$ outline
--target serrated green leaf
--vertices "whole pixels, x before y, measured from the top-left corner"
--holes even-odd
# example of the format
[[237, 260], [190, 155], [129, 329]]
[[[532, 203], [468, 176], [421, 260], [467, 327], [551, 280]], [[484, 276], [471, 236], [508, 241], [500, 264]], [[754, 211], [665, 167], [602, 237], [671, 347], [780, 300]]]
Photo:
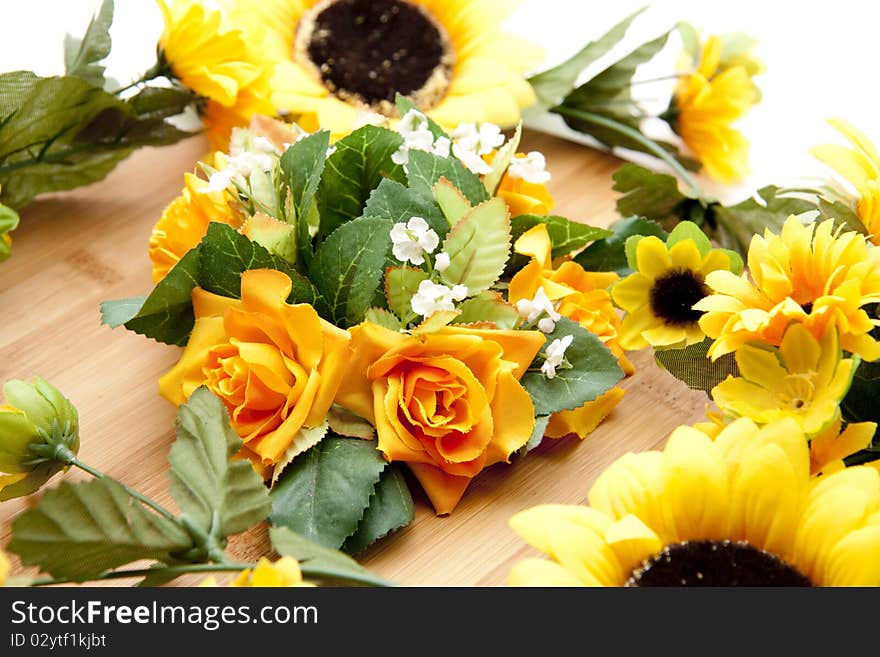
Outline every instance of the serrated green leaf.
[[457, 158], [445, 158], [424, 151], [412, 150], [409, 155], [409, 159], [407, 167], [409, 186], [427, 199], [433, 199], [433, 188], [440, 178], [444, 177], [461, 192], [472, 205], [476, 205], [484, 201], [488, 200], [489, 196], [480, 178], [467, 169]]
[[330, 430], [341, 436], [361, 439], [366, 440], [372, 440], [376, 438], [376, 434], [375, 427], [368, 421], [338, 405], [333, 404], [328, 412], [327, 419]]
[[433, 192], [434, 198], [446, 218], [449, 226], [453, 226], [471, 210], [471, 205], [461, 192], [450, 182], [445, 177], [441, 177], [433, 187]]
[[[413, 109], [420, 111], [407, 97], [398, 93], [396, 96], [396, 107], [399, 117], [403, 117], [407, 112]], [[449, 137], [442, 127], [430, 118], [429, 116], [425, 115], [428, 123], [428, 127], [435, 139], [442, 137]]]
[[385, 296], [389, 309], [406, 324], [414, 315], [411, 306], [411, 300], [416, 293], [421, 282], [429, 278], [427, 273], [422, 270], [409, 267], [403, 266], [386, 269], [385, 278]]
[[514, 329], [519, 322], [520, 318], [517, 309], [512, 305], [506, 302], [499, 293], [491, 291], [484, 291], [478, 296], [465, 300], [458, 308], [460, 314], [454, 319], [454, 323], [468, 323], [491, 322], [495, 324], [497, 328], [503, 330]]
[[537, 102], [532, 112], [544, 111], [561, 102], [573, 89], [582, 71], [606, 54], [621, 41], [634, 20], [645, 9], [642, 8], [616, 24], [607, 32], [597, 39], [589, 43], [576, 54], [558, 66], [531, 77], [528, 81], [534, 90], [537, 97]]
[[112, 480], [103, 478], [73, 484], [66, 482], [47, 492], [35, 506], [21, 514], [13, 523], [13, 537], [7, 549], [19, 556], [25, 565], [36, 566], [55, 577], [79, 581], [92, 579], [106, 571], [131, 562], [143, 559], [166, 560], [173, 554], [193, 548], [192, 539], [179, 525], [149, 510], [128, 494], [120, 484]]
[[346, 583], [373, 586], [390, 586], [391, 583], [375, 575], [361, 566], [350, 557], [338, 551], [324, 547], [285, 527], [272, 527], [270, 531], [270, 538], [274, 549], [281, 555], [297, 559], [300, 563], [303, 574], [311, 581]]
[[623, 373], [617, 363], [617, 359], [597, 337], [576, 323], [564, 317], [556, 323], [556, 329], [547, 336], [544, 349], [554, 340], [571, 334], [575, 338], [564, 354], [573, 367], [566, 369], [558, 368], [554, 378], [548, 379], [541, 371], [532, 371], [540, 368], [543, 359], [540, 355], [530, 369], [523, 375], [521, 382], [532, 398], [536, 415], [550, 415], [560, 411], [580, 408], [584, 403], [595, 399], [618, 383], [623, 377]]
[[733, 353], [727, 354], [713, 361], [708, 356], [708, 350], [712, 342], [710, 338], [698, 343], [682, 349], [675, 349], [655, 350], [654, 355], [658, 364], [676, 378], [682, 381], [692, 389], [701, 390], [709, 394], [713, 388], [729, 376], [739, 377], [740, 375]]
[[394, 531], [410, 524], [414, 518], [414, 507], [411, 495], [400, 467], [396, 464], [391, 464], [382, 474], [368, 505], [365, 515], [358, 527], [357, 532], [346, 540], [342, 550], [351, 554], [357, 554], [373, 543], [383, 538]]
[[535, 424], [531, 435], [528, 442], [519, 450], [518, 454], [523, 456], [539, 446], [544, 438], [544, 434], [551, 418], [549, 415], [535, 417]]
[[196, 390], [185, 404], [179, 406], [176, 424], [177, 438], [170, 448], [168, 457], [172, 496], [185, 516], [208, 535], [221, 539], [245, 531], [266, 518], [270, 509], [269, 494], [261, 478], [253, 468], [249, 460], [233, 460], [240, 450], [243, 442], [231, 426], [227, 410], [221, 401], [205, 387]]
[[443, 242], [443, 250], [450, 256], [450, 264], [441, 274], [442, 279], [451, 285], [460, 284], [467, 286], [470, 296], [488, 288], [496, 282], [503, 272], [510, 253], [510, 222], [508, 209], [503, 200], [496, 197], [477, 206], [456, 224]]
[[374, 307], [367, 310], [365, 314], [365, 320], [392, 330], [397, 331], [402, 328], [400, 319], [394, 314], [383, 308]]
[[419, 325], [412, 329], [412, 334], [417, 335], [426, 335], [435, 332], [448, 325], [458, 317], [461, 311], [456, 310], [442, 310], [434, 313], [429, 317], [425, 318]]
[[654, 221], [663, 221], [671, 217], [687, 218], [687, 211], [682, 205], [695, 201], [680, 191], [677, 179], [673, 176], [652, 171], [636, 164], [626, 163], [617, 170], [612, 176], [615, 182], [613, 189], [623, 194], [616, 202], [617, 211], [623, 216], [641, 216]]
[[296, 457], [310, 449], [320, 442], [327, 433], [329, 428], [329, 422], [325, 421], [320, 425], [312, 428], [302, 427], [295, 435], [291, 441], [290, 445], [284, 453], [279, 461], [274, 465], [271, 482], [271, 488], [275, 485], [286, 468]]
[[394, 163], [390, 158], [402, 144], [402, 137], [395, 132], [379, 127], [367, 125], [334, 143], [335, 151], [327, 160], [317, 194], [321, 223], [318, 239], [322, 240], [329, 236], [341, 225], [361, 215], [371, 192], [386, 178], [406, 184], [406, 176], [401, 166]]
[[89, 24], [84, 37], [80, 39], [69, 34], [65, 36], [64, 43], [65, 71], [67, 75], [79, 77], [93, 85], [99, 87], [104, 86], [104, 73], [105, 67], [99, 63], [109, 55], [111, 50], [111, 40], [109, 31], [113, 20], [114, 6], [113, 0], [104, 0], [99, 10], [93, 17]]
[[335, 324], [345, 327], [356, 325], [363, 320], [366, 312], [373, 304], [374, 294], [381, 286], [386, 260], [391, 250], [390, 231], [394, 222], [391, 218], [374, 216], [356, 219], [341, 226], [317, 248], [309, 270], [310, 277], [315, 283], [328, 306], [329, 317]]
[[316, 194], [325, 166], [330, 137], [329, 131], [322, 131], [303, 138], [288, 148], [282, 156], [280, 162], [285, 185], [290, 192], [293, 212], [296, 219], [299, 256], [307, 265], [312, 256], [311, 230], [308, 222], [316, 221], [320, 227], [320, 212], [317, 208]]
[[114, 329], [124, 324], [137, 315], [143, 306], [147, 298], [143, 296], [102, 302], [100, 307], [102, 320], [101, 323]]
[[625, 246], [628, 238], [635, 235], [640, 235], [644, 236], [653, 235], [665, 241], [667, 234], [658, 224], [640, 217], [628, 217], [612, 224], [611, 229], [613, 234], [607, 238], [596, 241], [575, 257], [575, 261], [588, 271], [615, 271], [623, 276], [629, 274], [632, 270], [628, 267]]
[[521, 139], [522, 123], [520, 122], [510, 140], [499, 149], [492, 160], [490, 173], [486, 174], [483, 180], [484, 185], [489, 195], [494, 197], [504, 175], [513, 159], [517, 151]]
[[569, 255], [590, 243], [611, 236], [612, 232], [608, 230], [572, 221], [564, 217], [552, 215], [547, 216], [530, 214], [514, 216], [511, 221], [511, 241], [514, 245], [516, 240], [533, 227], [540, 224], [545, 225], [552, 244], [551, 257], [556, 258]]
[[408, 188], [393, 180], [385, 179], [370, 194], [363, 211], [363, 217], [377, 217], [390, 219], [395, 223], [401, 222], [405, 223], [415, 215], [424, 218], [429, 225], [441, 238], [448, 233], [449, 225], [438, 206], [434, 203], [432, 198], [426, 198], [412, 189]]
[[288, 466], [271, 493], [272, 509], [269, 519], [273, 525], [287, 527], [324, 546], [338, 548], [356, 531], [382, 472], [387, 464], [373, 441], [328, 436]]

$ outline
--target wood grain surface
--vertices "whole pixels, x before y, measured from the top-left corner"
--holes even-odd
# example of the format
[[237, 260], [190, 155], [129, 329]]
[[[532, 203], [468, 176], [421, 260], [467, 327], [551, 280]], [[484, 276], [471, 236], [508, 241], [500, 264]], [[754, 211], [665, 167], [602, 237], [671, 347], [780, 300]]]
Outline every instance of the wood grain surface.
[[[14, 234], [13, 258], [0, 266], [0, 381], [41, 375], [57, 385], [75, 403], [81, 418], [82, 459], [174, 509], [168, 490], [166, 455], [173, 438], [174, 407], [158, 396], [157, 379], [175, 363], [181, 351], [120, 329], [112, 330], [100, 324], [99, 303], [103, 300], [146, 294], [151, 288], [147, 243], [153, 223], [182, 187], [183, 175], [208, 149], [201, 137], [174, 146], [137, 152], [102, 182], [86, 188], [39, 199], [23, 210], [21, 226]], [[417, 484], [412, 486], [416, 503], [416, 521], [358, 557], [364, 565], [392, 581], [409, 585], [502, 585], [513, 562], [533, 553], [507, 526], [510, 515], [539, 503], [583, 503], [594, 478], [620, 454], [660, 447], [676, 425], [695, 421], [703, 415], [706, 396], [689, 390], [655, 365], [649, 350], [631, 355], [638, 372], [621, 384], [628, 393], [607, 420], [583, 442], [575, 438], [548, 440], [526, 458], [489, 468], [474, 480], [458, 507], [449, 517], [436, 517]], [[549, 186], [557, 201], [556, 214], [602, 226], [615, 219], [611, 174], [620, 162], [614, 158], [540, 133], [526, 132], [521, 150], [543, 150], [553, 177]], [[237, 559], [254, 559], [270, 549], [264, 526], [233, 539], [229, 549]], [[0, 547], [9, 541], [11, 522], [34, 498], [0, 503]], [[70, 471], [62, 476], [71, 480], [83, 479], [82, 473]], [[29, 572], [14, 563], [15, 573]], [[62, 477], [57, 475], [48, 486], [57, 485]]]

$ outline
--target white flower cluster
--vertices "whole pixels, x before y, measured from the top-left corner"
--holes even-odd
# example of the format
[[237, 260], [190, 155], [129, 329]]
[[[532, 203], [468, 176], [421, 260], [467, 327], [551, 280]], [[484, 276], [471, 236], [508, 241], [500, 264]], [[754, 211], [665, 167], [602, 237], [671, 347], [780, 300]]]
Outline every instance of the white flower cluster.
[[254, 136], [243, 130], [235, 128], [231, 139], [230, 152], [224, 168], [213, 173], [205, 190], [206, 193], [222, 191], [234, 183], [244, 185], [246, 179], [255, 172], [270, 172], [278, 159], [279, 152], [269, 139], [261, 136]]
[[448, 157], [451, 145], [449, 138], [445, 137], [439, 137], [435, 140], [434, 135], [430, 130], [427, 118], [423, 113], [413, 109], [407, 112], [398, 123], [396, 130], [403, 138], [403, 143], [391, 158], [394, 163], [400, 165], [406, 165], [409, 160], [409, 154], [411, 150], [417, 150], [429, 152], [442, 157]]
[[549, 181], [551, 177], [550, 173], [546, 169], [546, 161], [544, 155], [537, 151], [531, 151], [524, 157], [515, 157], [511, 162], [508, 171], [508, 175], [514, 179], [522, 179], [529, 183], [538, 184], [543, 184]]
[[557, 312], [553, 303], [547, 296], [543, 288], [539, 287], [533, 299], [520, 299], [516, 305], [518, 312], [525, 322], [531, 323], [538, 319], [542, 315], [546, 314], [547, 316], [540, 319], [537, 325], [539, 330], [544, 333], [551, 333], [555, 328], [555, 323], [561, 319], [561, 315]]
[[469, 169], [477, 175], [484, 175], [490, 173], [492, 169], [485, 161], [482, 156], [490, 153], [504, 144], [505, 138], [498, 125], [483, 122], [481, 123], [461, 123], [452, 134], [453, 140], [452, 149], [453, 155], [457, 158]]
[[424, 255], [433, 253], [439, 243], [439, 236], [428, 224], [424, 218], [413, 215], [406, 224], [401, 222], [395, 223], [390, 232], [390, 237], [392, 241], [392, 250], [394, 257], [403, 262], [409, 262], [415, 265], [422, 265], [425, 261]]
[[573, 335], [567, 335], [560, 339], [554, 339], [547, 348], [545, 360], [541, 367], [541, 372], [549, 379], [555, 378], [556, 374], [556, 369], [563, 363], [566, 351], [573, 341]]
[[425, 280], [420, 283], [417, 293], [412, 297], [411, 304], [414, 313], [427, 318], [440, 311], [450, 311], [455, 309], [454, 302], [464, 300], [468, 294], [468, 288], [463, 285], [455, 285], [451, 288], [429, 280]]

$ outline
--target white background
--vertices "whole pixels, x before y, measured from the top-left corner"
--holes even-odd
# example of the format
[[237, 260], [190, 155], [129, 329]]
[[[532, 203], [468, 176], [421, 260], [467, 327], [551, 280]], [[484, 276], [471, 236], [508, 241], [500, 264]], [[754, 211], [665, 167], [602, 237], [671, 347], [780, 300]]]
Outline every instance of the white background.
[[[877, 9], [873, 0], [851, 0], [784, 2], [769, 0], [657, 0], [637, 22], [624, 44], [611, 55], [622, 53], [684, 19], [706, 32], [747, 31], [759, 39], [758, 55], [768, 70], [758, 81], [764, 92], [763, 102], [739, 125], [752, 141], [752, 174], [743, 186], [750, 189], [769, 182], [788, 183], [825, 170], [805, 153], [811, 145], [836, 139], [835, 133], [823, 123], [828, 116], [842, 116], [859, 125], [880, 145], [880, 89]], [[0, 0], [0, 71], [28, 68], [45, 75], [63, 71], [62, 44], [64, 32], [82, 33], [99, 0]], [[507, 29], [529, 37], [546, 48], [548, 65], [556, 63], [608, 29], [613, 24], [645, 3], [632, 0], [604, 1], [526, 0], [508, 22]], [[117, 0], [109, 74], [119, 80], [129, 81], [154, 62], [155, 45], [163, 21], [153, 0]], [[675, 60], [677, 42], [636, 78], [649, 78], [669, 71]], [[643, 85], [648, 96], [662, 96], [665, 90], [655, 85]], [[742, 195], [742, 190], [727, 190], [727, 194]]]

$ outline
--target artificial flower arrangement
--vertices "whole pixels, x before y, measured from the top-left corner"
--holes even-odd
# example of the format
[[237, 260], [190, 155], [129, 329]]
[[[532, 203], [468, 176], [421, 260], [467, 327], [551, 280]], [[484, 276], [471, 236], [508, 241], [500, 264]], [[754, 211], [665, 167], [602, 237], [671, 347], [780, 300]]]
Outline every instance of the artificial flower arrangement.
[[[211, 4], [197, 0], [157, 0], [165, 21], [155, 64], [136, 80], [122, 84], [106, 77], [103, 63], [111, 53], [112, 0], [104, 0], [82, 39], [68, 36], [65, 42], [65, 75], [43, 78], [25, 70], [0, 74], [0, 204], [0, 259], [8, 258], [17, 210], [39, 194], [68, 189], [100, 180], [137, 147], [170, 144], [196, 133], [181, 128], [180, 117], [197, 112], [213, 150], [227, 151], [233, 127], [246, 127], [254, 115], [278, 116], [311, 132], [329, 129], [332, 142], [351, 132], [369, 111], [394, 120], [401, 118], [395, 96], [401, 93], [450, 133], [459, 124], [486, 122], [512, 129], [522, 117], [556, 113], [571, 128], [591, 136], [596, 145], [626, 155], [635, 151], [653, 156], [684, 176], [698, 196], [700, 191], [687, 172], [702, 168], [724, 181], [739, 179], [747, 170], [748, 142], [733, 126], [761, 97], [753, 79], [763, 69], [750, 53], [754, 43], [746, 34], [734, 33], [711, 37], [701, 44], [697, 32], [684, 22], [636, 48], [584, 82], [583, 72], [603, 59], [622, 39], [641, 11], [628, 17], [561, 64], [526, 78], [542, 61], [541, 49], [521, 38], [500, 32], [500, 24], [516, 3], [502, 2], [414, 0], [272, 0], [258, 4], [228, 0]], [[638, 68], [658, 55], [675, 32], [685, 45], [680, 67], [658, 81], [632, 79]], [[675, 79], [667, 109], [652, 115], [632, 92], [644, 83], [662, 83]], [[664, 127], [659, 134], [642, 128], [648, 118]]]

